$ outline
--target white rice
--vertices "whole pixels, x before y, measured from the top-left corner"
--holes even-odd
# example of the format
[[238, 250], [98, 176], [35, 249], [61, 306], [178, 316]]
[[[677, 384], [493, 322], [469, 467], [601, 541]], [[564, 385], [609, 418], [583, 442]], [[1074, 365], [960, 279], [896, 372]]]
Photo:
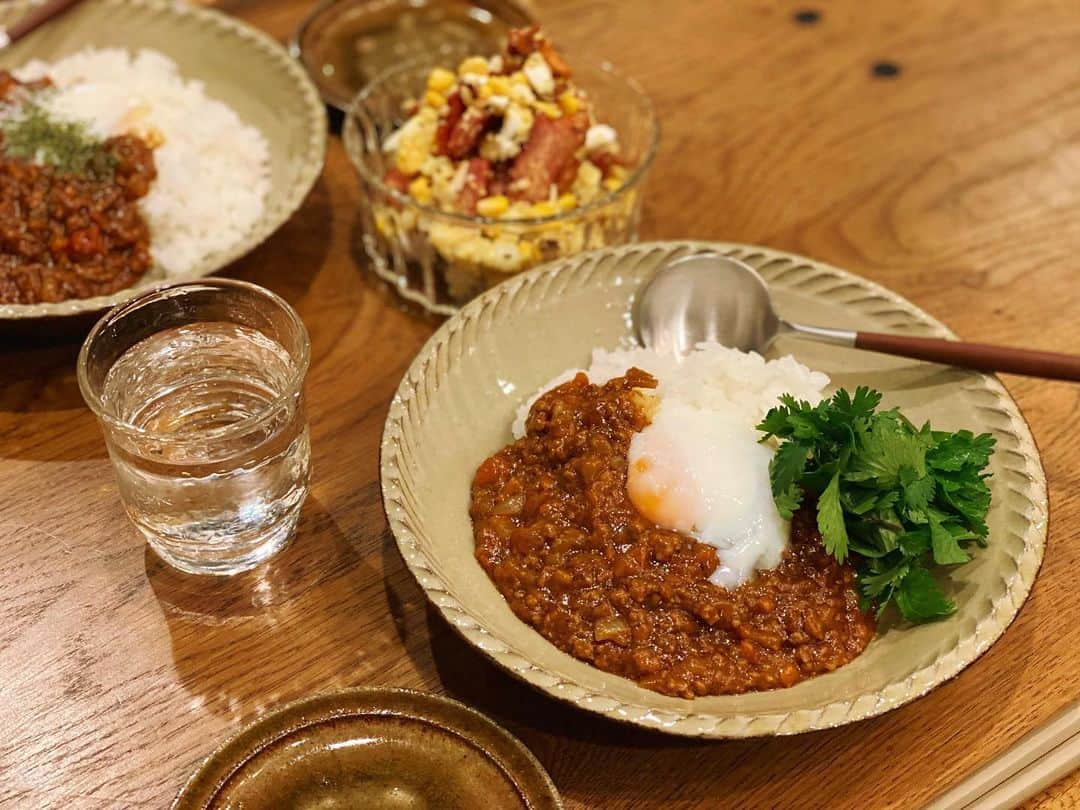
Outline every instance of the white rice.
[[82, 122], [100, 138], [127, 133], [143, 136], [159, 134], [164, 142], [153, 151], [158, 176], [139, 205], [151, 231], [151, 249], [155, 262], [171, 276], [185, 271], [211, 254], [231, 247], [249, 231], [261, 217], [270, 187], [269, 147], [259, 130], [244, 123], [228, 105], [207, 96], [203, 82], [183, 79], [174, 61], [157, 51], [141, 50], [134, 55], [123, 49], [86, 49], [53, 63], [31, 61], [15, 72], [22, 81], [49, 76], [57, 87], [42, 98], [42, 105], [54, 118]]
[[668, 396], [698, 408], [741, 414], [747, 423], [757, 424], [778, 401], [781, 394], [790, 393], [799, 399], [818, 403], [829, 380], [827, 375], [807, 368], [789, 355], [769, 360], [754, 352], [743, 352], [714, 343], [702, 343], [680, 361], [643, 349], [593, 350], [590, 368], [568, 370], [547, 383], [519, 409], [512, 429], [515, 438], [523, 437], [529, 409], [541, 394], [585, 371], [592, 384], [602, 384], [636, 366], [658, 379], [657, 393], [662, 397]]

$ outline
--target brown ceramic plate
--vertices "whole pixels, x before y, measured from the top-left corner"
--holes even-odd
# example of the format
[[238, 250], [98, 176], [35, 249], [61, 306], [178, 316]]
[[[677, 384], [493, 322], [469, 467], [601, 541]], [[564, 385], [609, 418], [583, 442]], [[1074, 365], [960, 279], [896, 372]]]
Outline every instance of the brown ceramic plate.
[[460, 810], [483, 808], [546, 810], [563, 807], [557, 791], [541, 765], [521, 742], [478, 712], [450, 699], [404, 689], [365, 688], [323, 695], [296, 702], [263, 717], [217, 749], [194, 774], [173, 803], [173, 810], [259, 810], [263, 808], [382, 808]]
[[907, 703], [954, 676], [989, 648], [1016, 616], [1034, 581], [1044, 552], [1047, 512], [1046, 483], [1038, 453], [1022, 415], [999, 381], [991, 376], [841, 347], [784, 339], [776, 349], [828, 374], [836, 387], [872, 386], [883, 392], [887, 407], [898, 406], [918, 424], [928, 420], [940, 429], [991, 432], [998, 439], [991, 469], [990, 543], [968, 564], [949, 569], [945, 584], [959, 609], [943, 621], [916, 626], [886, 621], [865, 651], [848, 665], [785, 689], [684, 700], [657, 693], [564, 654], [516, 616], [475, 559], [469, 508], [469, 486], [479, 462], [511, 440], [510, 426], [521, 401], [562, 370], [587, 364], [593, 346], [611, 348], [632, 340], [630, 315], [636, 294], [663, 263], [696, 251], [718, 251], [750, 263], [765, 277], [781, 317], [820, 325], [927, 336], [954, 337], [945, 326], [900, 296], [865, 279], [813, 260], [764, 248], [726, 243], [660, 242], [609, 248], [561, 260], [515, 277], [471, 301], [437, 331], [409, 368], [391, 405], [382, 442], [382, 486], [389, 523], [403, 557], [433, 603], [463, 637], [508, 671], [552, 696], [611, 718], [675, 734], [711, 737], [738, 737], [795, 733], [831, 727], [877, 715]]
[[400, 64], [443, 49], [458, 54], [485, 54], [501, 50], [506, 32], [511, 28], [531, 25], [534, 19], [525, 2], [518, 0], [322, 0], [301, 23], [290, 46], [290, 51], [303, 65], [327, 104], [344, 111], [358, 92], [379, 74]]

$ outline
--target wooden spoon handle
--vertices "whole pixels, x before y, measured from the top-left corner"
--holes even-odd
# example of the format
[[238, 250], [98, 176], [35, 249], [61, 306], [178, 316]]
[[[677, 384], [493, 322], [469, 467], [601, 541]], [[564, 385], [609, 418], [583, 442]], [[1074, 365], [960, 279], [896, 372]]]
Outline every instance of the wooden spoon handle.
[[34, 7], [20, 19], [9, 27], [6, 32], [6, 44], [14, 43], [57, 15], [62, 13], [82, 0], [50, 0]]
[[855, 338], [855, 347], [862, 349], [988, 372], [1000, 372], [1039, 377], [1075, 381], [1080, 381], [1080, 356], [931, 338], [913, 337], [871, 332], [857, 332]]

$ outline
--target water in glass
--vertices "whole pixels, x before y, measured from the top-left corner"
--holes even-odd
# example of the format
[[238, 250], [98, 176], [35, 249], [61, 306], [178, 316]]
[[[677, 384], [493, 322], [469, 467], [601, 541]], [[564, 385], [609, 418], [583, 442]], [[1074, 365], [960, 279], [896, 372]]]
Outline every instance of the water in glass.
[[226, 574], [252, 567], [282, 548], [293, 531], [307, 488], [310, 452], [309, 435], [300, 391], [288, 397], [293, 362], [285, 348], [259, 331], [233, 322], [198, 322], [166, 329], [142, 340], [124, 352], [107, 373], [102, 390], [103, 407], [135, 430], [107, 438], [122, 498], [132, 520], [166, 561], [189, 572]]

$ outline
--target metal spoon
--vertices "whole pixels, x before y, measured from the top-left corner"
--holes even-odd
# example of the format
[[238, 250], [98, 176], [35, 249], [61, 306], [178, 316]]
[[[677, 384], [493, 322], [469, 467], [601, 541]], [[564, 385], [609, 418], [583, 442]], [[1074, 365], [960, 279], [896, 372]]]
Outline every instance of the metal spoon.
[[914, 337], [804, 325], [781, 319], [774, 310], [767, 285], [756, 271], [740, 261], [716, 254], [698, 254], [678, 259], [662, 267], [639, 295], [633, 312], [635, 328], [643, 345], [682, 357], [701, 341], [713, 341], [745, 351], [764, 352], [779, 334], [989, 372], [1002, 372], [1080, 382], [1080, 356], [930, 338]]

